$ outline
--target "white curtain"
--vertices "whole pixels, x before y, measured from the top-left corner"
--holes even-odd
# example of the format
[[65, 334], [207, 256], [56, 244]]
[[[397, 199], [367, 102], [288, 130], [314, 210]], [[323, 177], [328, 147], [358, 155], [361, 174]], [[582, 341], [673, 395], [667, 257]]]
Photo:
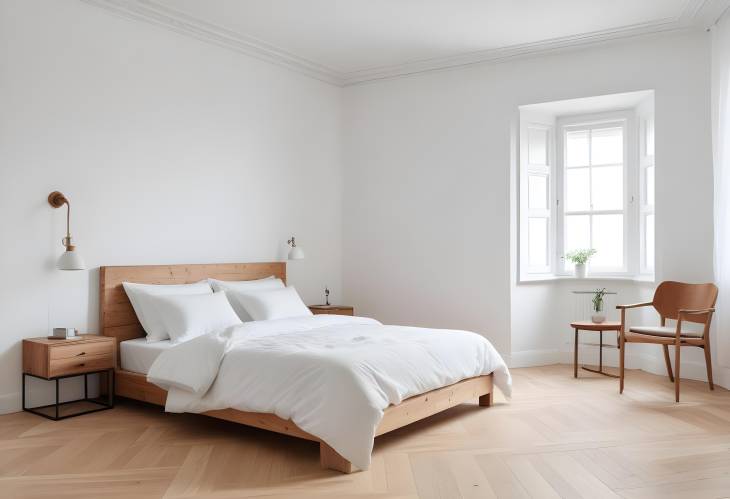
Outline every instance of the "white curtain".
[[714, 261], [716, 282], [720, 290], [715, 321], [716, 355], [721, 366], [730, 367], [730, 13], [726, 13], [712, 30], [712, 106], [714, 174], [714, 213], [715, 235]]

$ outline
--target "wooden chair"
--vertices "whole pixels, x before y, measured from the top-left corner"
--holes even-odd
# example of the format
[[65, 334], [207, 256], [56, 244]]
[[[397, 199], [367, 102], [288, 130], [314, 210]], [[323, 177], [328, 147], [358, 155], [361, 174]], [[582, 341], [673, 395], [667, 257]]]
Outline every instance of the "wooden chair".
[[[658, 286], [651, 302], [623, 305], [617, 305], [621, 316], [620, 345], [620, 393], [624, 392], [624, 382], [625, 347], [627, 343], [649, 343], [662, 345], [669, 379], [675, 383], [675, 399], [679, 403], [680, 383], [680, 351], [682, 346], [693, 346], [703, 348], [706, 362], [707, 374], [710, 390], [714, 390], [712, 375], [710, 343], [709, 333], [711, 321], [719, 289], [713, 283], [699, 284], [692, 284], [670, 281], [665, 281]], [[627, 333], [625, 317], [627, 309], [653, 306], [660, 316], [661, 326], [643, 326], [631, 327]], [[705, 324], [702, 332], [683, 329], [683, 322]], [[669, 355], [668, 345], [673, 345], [675, 350], [675, 371], [673, 375]], [[666, 319], [677, 321], [676, 327], [666, 327]]]

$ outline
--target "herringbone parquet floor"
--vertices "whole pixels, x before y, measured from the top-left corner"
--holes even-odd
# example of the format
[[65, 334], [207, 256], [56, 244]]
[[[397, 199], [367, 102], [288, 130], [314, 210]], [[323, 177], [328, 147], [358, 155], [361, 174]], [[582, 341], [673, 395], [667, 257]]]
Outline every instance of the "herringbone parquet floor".
[[617, 395], [617, 380], [584, 373], [574, 381], [569, 365], [514, 370], [514, 399], [508, 404], [499, 396], [491, 409], [467, 404], [377, 439], [371, 471], [344, 475], [320, 469], [316, 444], [199, 416], [163, 414], [159, 408], [121, 401], [115, 409], [55, 423], [27, 413], [0, 416], [0, 498], [203, 498], [384, 497], [421, 498], [558, 497], [700, 498], [730, 497], [730, 393], [720, 388], [711, 393], [703, 382], [683, 382], [681, 404], [673, 403], [673, 387], [666, 378], [630, 370], [624, 395]]

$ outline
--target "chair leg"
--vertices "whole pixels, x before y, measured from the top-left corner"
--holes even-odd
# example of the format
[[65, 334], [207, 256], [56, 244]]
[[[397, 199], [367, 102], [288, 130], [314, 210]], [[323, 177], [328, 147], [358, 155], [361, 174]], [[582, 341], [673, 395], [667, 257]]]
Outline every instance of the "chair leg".
[[679, 344], [675, 344], [674, 349], [675, 347], [675, 378], [674, 382], [675, 386], [675, 401], [679, 403], [680, 393], [680, 356], [681, 348]]
[[664, 358], [667, 370], [668, 376], [671, 382], [674, 382], [674, 379], [670, 360], [668, 348], [668, 345], [664, 344], [662, 346], [663, 348]]
[[710, 344], [708, 339], [703, 347], [705, 356], [706, 363], [707, 375], [710, 390], [714, 390], [713, 378], [712, 375], [711, 357]]
[[623, 332], [620, 337], [620, 351], [619, 355], [620, 359], [619, 358], [620, 364], [619, 368], [620, 388], [620, 394], [622, 394], [624, 389], [624, 375], [625, 353], [626, 346], [625, 337]]

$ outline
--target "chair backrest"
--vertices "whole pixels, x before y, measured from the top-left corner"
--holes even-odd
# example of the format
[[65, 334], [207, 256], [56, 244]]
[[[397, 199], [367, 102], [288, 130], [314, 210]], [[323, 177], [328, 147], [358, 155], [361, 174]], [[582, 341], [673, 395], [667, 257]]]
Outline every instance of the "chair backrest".
[[[663, 281], [656, 289], [653, 301], [653, 305], [662, 318], [677, 320], [679, 309], [701, 309], [714, 308], [718, 294], [718, 288], [712, 283], [698, 284], [694, 284], [671, 281]], [[687, 317], [686, 320], [698, 323], [706, 323], [708, 319], [708, 314], [698, 314]]]

